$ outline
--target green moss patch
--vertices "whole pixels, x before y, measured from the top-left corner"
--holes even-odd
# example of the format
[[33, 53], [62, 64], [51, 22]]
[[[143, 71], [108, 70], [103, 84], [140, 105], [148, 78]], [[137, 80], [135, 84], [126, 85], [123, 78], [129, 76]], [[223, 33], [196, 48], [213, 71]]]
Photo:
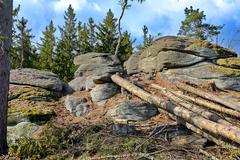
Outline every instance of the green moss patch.
[[233, 58], [218, 59], [216, 63], [219, 65], [226, 67], [228, 67], [236, 69], [240, 69], [240, 58], [232, 57]]
[[194, 48], [207, 48], [212, 49], [217, 52], [220, 56], [225, 57], [237, 57], [237, 54], [229, 49], [225, 48], [222, 47], [212, 43], [206, 41], [198, 40], [194, 40], [192, 44], [189, 47], [189, 49]]
[[211, 65], [211, 68], [215, 71], [226, 74], [226, 75], [231, 76], [237, 77], [240, 76], [240, 70], [238, 69], [234, 69], [221, 66], [213, 65]]
[[51, 111], [32, 110], [19, 110], [10, 108], [8, 112], [8, 125], [10, 126], [15, 125], [21, 122], [26, 121], [27, 121], [38, 124], [43, 124], [49, 121], [50, 119], [56, 115], [55, 112]]
[[12, 85], [11, 87], [10, 85], [9, 100], [10, 100], [18, 98], [18, 99], [25, 100], [47, 100], [56, 99], [60, 97], [59, 93], [58, 93], [51, 91], [50, 91], [36, 87], [26, 86], [16, 85]]

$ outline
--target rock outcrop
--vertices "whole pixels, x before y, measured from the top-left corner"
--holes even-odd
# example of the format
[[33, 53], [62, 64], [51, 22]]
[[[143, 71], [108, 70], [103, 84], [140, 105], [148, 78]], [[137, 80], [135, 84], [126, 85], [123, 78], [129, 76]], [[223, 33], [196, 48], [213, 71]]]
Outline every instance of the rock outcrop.
[[132, 55], [127, 62], [125, 62], [124, 66], [128, 74], [133, 74], [141, 72], [149, 73], [158, 72], [162, 72], [161, 75], [172, 81], [189, 81], [190, 83], [199, 84], [213, 82], [215, 82], [216, 86], [221, 89], [228, 89], [238, 91], [240, 91], [240, 62], [239, 58], [236, 58], [237, 54], [225, 48], [215, 45], [211, 43], [190, 38], [182, 37], [167, 36], [160, 38], [154, 42], [151, 46], [146, 49], [140, 54]]
[[76, 91], [81, 91], [86, 90], [91, 92], [91, 96], [94, 103], [95, 101], [96, 103], [104, 101], [110, 98], [119, 92], [119, 88], [114, 84], [112, 83], [111, 79], [111, 75], [112, 75], [118, 72], [123, 72], [123, 69], [121, 63], [117, 57], [108, 53], [88, 53], [86, 54], [80, 55], [76, 57], [75, 56], [74, 62], [78, 67], [77, 72], [76, 70], [75, 76], [76, 78], [70, 82], [69, 81], [69, 86], [73, 88]]

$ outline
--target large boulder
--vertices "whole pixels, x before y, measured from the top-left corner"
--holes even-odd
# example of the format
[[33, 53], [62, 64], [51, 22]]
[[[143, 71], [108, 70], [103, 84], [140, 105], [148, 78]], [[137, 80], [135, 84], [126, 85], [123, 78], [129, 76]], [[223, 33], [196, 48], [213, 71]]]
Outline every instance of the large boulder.
[[[166, 37], [162, 37], [153, 42], [151, 46], [143, 50], [143, 52], [139, 55], [132, 55], [129, 59], [125, 64], [126, 69], [128, 74], [131, 74], [142, 71], [147, 73], [151, 72], [160, 71], [164, 68], [173, 68], [186, 67], [203, 61], [208, 60], [212, 61], [219, 58], [236, 57], [237, 54], [229, 50], [213, 44], [211, 43], [194, 39], [185, 37], [167, 36]], [[133, 67], [130, 66], [133, 65]]]
[[195, 84], [199, 85], [200, 84], [205, 84], [209, 82], [209, 81], [214, 82], [215, 82], [216, 86], [221, 89], [228, 89], [238, 91], [240, 91], [240, 70], [238, 69], [233, 69], [220, 66], [207, 62], [203, 62], [205, 63], [200, 63], [193, 66], [183, 68], [171, 69], [167, 70], [162, 73], [162, 77], [163, 76], [170, 80], [175, 81], [188, 81]]
[[240, 69], [240, 58], [234, 57], [230, 58], [219, 59], [215, 62], [219, 65], [222, 66], [236, 69]]
[[107, 83], [103, 84], [99, 84], [94, 87], [91, 92], [92, 101], [95, 102], [100, 102], [108, 99], [112, 97], [119, 92], [120, 92], [120, 90], [118, 86], [112, 83]]
[[108, 111], [107, 116], [113, 120], [116, 121], [128, 120], [129, 121], [143, 121], [148, 119], [158, 114], [159, 112], [156, 106], [148, 104], [148, 103], [132, 101], [124, 101], [112, 109]]
[[12, 84], [23, 85], [27, 85], [35, 87], [38, 87], [46, 89], [55, 91], [60, 92], [64, 89], [63, 88], [64, 83], [60, 80], [56, 74], [50, 72], [37, 70], [37, 69], [24, 68], [22, 69], [17, 69], [11, 70], [10, 75], [10, 83]]
[[78, 77], [69, 82], [68, 85], [75, 91], [82, 91], [86, 89], [86, 85], [87, 81], [86, 83], [86, 77], [82, 76], [83, 77]]

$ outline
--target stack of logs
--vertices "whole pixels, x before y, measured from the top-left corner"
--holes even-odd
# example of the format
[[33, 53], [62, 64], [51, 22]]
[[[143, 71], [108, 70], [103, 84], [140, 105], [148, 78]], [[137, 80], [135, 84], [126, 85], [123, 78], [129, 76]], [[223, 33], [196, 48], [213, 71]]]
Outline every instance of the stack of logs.
[[157, 84], [151, 84], [150, 87], [158, 90], [169, 99], [171, 103], [170, 103], [164, 99], [142, 89], [124, 79], [118, 75], [114, 75], [110, 78], [117, 84], [131, 93], [148, 102], [155, 105], [164, 110], [178, 117], [180, 123], [184, 125], [192, 131], [197, 133], [221, 146], [236, 147], [240, 147], [240, 126], [237, 125], [237, 123], [233, 123], [233, 120], [240, 123], [240, 104], [236, 102], [229, 102], [224, 100], [212, 93], [202, 91], [184, 83], [179, 82], [175, 84], [178, 89], [178, 91], [168, 88], [164, 88]]

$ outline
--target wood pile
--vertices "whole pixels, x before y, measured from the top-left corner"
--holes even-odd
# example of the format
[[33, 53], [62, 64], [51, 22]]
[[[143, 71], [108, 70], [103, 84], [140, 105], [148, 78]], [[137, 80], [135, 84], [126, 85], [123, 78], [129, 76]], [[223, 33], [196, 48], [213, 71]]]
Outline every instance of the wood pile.
[[179, 82], [174, 84], [177, 90], [170, 88], [165, 88], [158, 84], [150, 84], [149, 87], [161, 92], [161, 94], [168, 98], [170, 100], [167, 100], [148, 91], [144, 90], [118, 75], [113, 75], [111, 80], [131, 93], [137, 96], [143, 100], [149, 103], [153, 104], [166, 111], [174, 115], [178, 118], [178, 123], [185, 125], [189, 129], [214, 142], [219, 145], [226, 147], [233, 147], [235, 148], [240, 146], [240, 104], [236, 102], [229, 101], [220, 97], [215, 94], [201, 90], [184, 83]]

